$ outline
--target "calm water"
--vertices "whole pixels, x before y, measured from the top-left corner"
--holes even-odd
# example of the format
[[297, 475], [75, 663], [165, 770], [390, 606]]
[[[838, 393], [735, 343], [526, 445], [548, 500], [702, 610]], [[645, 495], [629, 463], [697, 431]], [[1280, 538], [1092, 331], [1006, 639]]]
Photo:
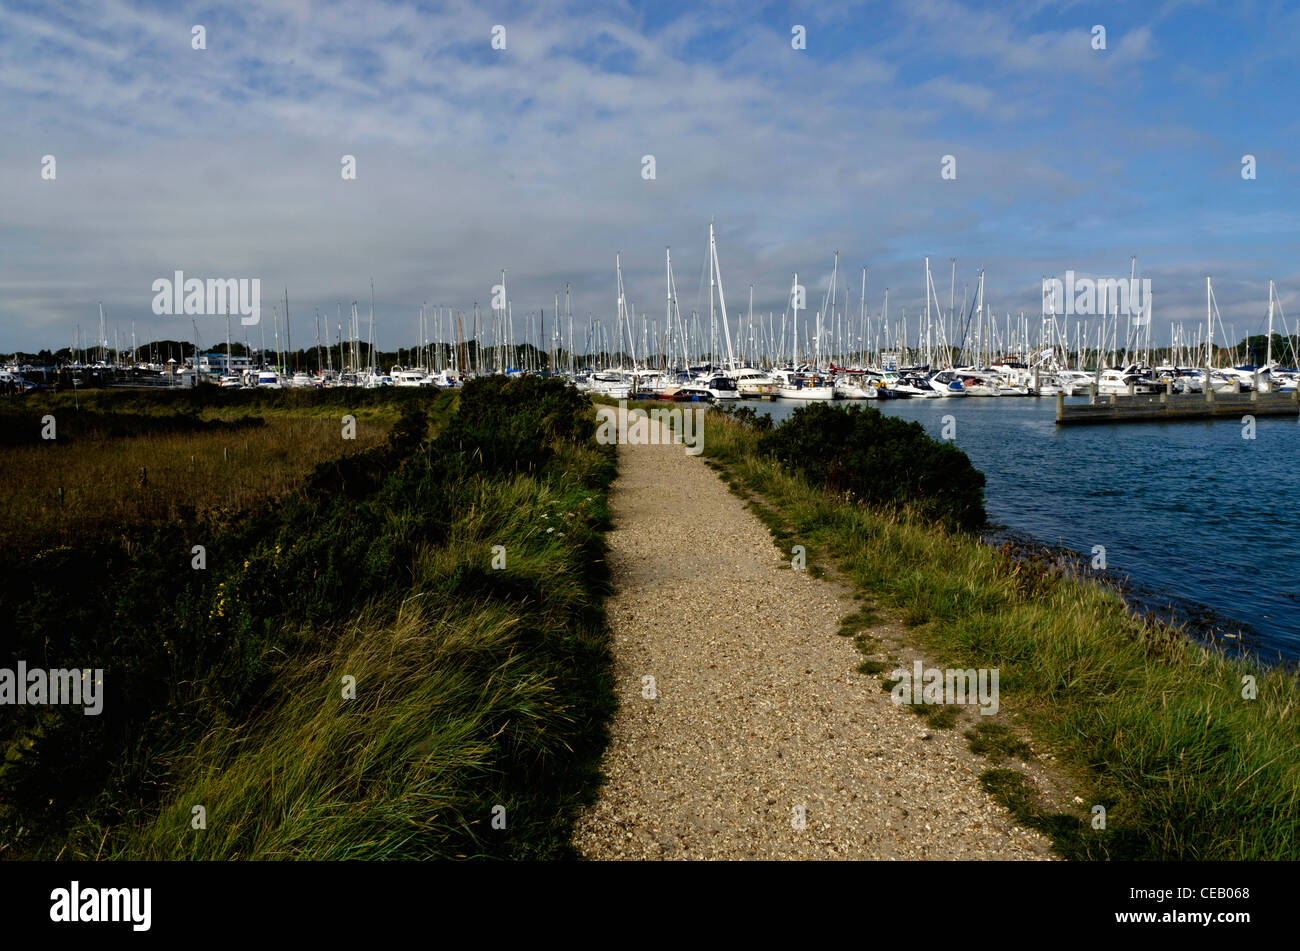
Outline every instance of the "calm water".
[[[1245, 641], [1265, 658], [1300, 660], [1300, 423], [1293, 419], [1258, 419], [1255, 440], [1242, 439], [1242, 425], [1231, 420], [1056, 427], [1054, 398], [967, 398], [874, 401], [866, 405], [918, 422], [939, 439], [945, 414], [955, 417], [955, 442], [986, 475], [986, 507], [992, 519], [1049, 545], [1059, 545], [1090, 556], [1094, 545], [1104, 545], [1108, 569], [1130, 578], [1146, 603], [1173, 603], [1182, 619], [1204, 605], [1220, 617], [1200, 620], [1210, 630], [1235, 633], [1246, 626]], [[747, 403], [779, 421], [791, 415], [796, 403]]]

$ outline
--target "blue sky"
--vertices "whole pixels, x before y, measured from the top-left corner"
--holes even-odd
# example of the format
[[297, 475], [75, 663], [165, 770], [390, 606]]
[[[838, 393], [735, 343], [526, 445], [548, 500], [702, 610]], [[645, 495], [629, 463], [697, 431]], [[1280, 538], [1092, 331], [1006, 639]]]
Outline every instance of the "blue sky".
[[[189, 328], [151, 315], [152, 281], [180, 269], [196, 277], [261, 277], [265, 308], [286, 284], [303, 341], [314, 309], [367, 298], [373, 275], [381, 347], [411, 342], [421, 301], [464, 309], [485, 304], [504, 266], [517, 324], [572, 282], [577, 316], [614, 313], [614, 250], [622, 249], [626, 284], [640, 311], [662, 315], [664, 245], [672, 245], [682, 311], [708, 303], [699, 290], [709, 218], [715, 219], [729, 306], [744, 301], [753, 282], [757, 309], [782, 311], [793, 270], [819, 301], [837, 249], [855, 308], [860, 267], [868, 266], [868, 306], [877, 312], [888, 285], [891, 318], [923, 308], [923, 255], [935, 259], [936, 284], [947, 285], [950, 258], [957, 258], [957, 296], [982, 266], [993, 312], [1037, 315], [1043, 275], [1127, 276], [1130, 254], [1153, 286], [1157, 343], [1170, 322], [1203, 320], [1205, 274], [1212, 274], [1223, 319], [1240, 334], [1260, 329], [1270, 278], [1276, 280], [1289, 322], [1300, 316], [1300, 162], [1291, 146], [1300, 131], [1296, 73], [1300, 9], [1278, 3], [967, 3], [950, 0], [849, 4], [479, 4], [0, 2], [0, 351], [70, 344], [77, 326], [94, 327], [101, 299], [114, 326], [156, 336], [189, 336]], [[357, 180], [340, 179], [342, 155], [357, 156]], [[940, 179], [942, 155], [956, 156], [957, 180]], [[206, 26], [207, 50], [191, 49], [192, 25]], [[56, 156], [57, 179], [41, 180], [41, 157]], [[656, 180], [641, 179], [642, 155], [656, 156]], [[1241, 179], [1242, 155], [1255, 155], [1257, 179]], [[493, 25], [506, 26], [507, 49], [490, 48]], [[806, 27], [807, 49], [791, 49], [792, 25]], [[1091, 29], [1105, 26], [1107, 49], [1093, 50]], [[225, 334], [215, 319], [199, 330], [214, 340]]]

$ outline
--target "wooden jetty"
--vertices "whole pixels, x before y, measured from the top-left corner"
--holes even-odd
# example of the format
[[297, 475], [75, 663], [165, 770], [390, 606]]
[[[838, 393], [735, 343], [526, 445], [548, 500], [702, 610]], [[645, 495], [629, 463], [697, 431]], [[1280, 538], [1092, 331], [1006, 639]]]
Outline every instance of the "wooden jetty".
[[1278, 416], [1300, 417], [1300, 389], [1287, 392], [1258, 392], [1231, 394], [1214, 393], [1211, 388], [1202, 394], [1173, 394], [1168, 386], [1165, 393], [1146, 395], [1092, 395], [1087, 404], [1066, 404], [1063, 395], [1057, 395], [1056, 419], [1057, 425], [1092, 424], [1127, 422], [1192, 420], [1230, 418], [1239, 421], [1247, 415], [1255, 417]]

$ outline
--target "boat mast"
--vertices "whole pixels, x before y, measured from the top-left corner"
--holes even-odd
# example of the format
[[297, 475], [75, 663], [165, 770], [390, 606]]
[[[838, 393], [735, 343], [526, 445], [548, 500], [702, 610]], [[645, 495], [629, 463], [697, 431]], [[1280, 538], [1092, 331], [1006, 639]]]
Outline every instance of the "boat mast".
[[370, 279], [370, 297], [369, 356], [368, 373], [373, 373], [375, 368], [375, 349], [374, 326], [374, 287], [373, 276]]
[[[1212, 290], [1211, 277], [1207, 276], [1206, 282], [1207, 294], [1207, 322], [1206, 365], [1207, 371], [1211, 368], [1212, 364], [1213, 330], [1212, 307]], [[1207, 386], [1210, 384], [1207, 378]]]
[[[670, 248], [666, 246], [665, 255], [666, 303], [666, 326], [670, 335], [673, 328], [673, 295], [671, 265]], [[666, 368], [666, 365], [661, 371]]]
[[[289, 355], [293, 355], [291, 340], [291, 332], [289, 312], [289, 302], [287, 290], [287, 285], [284, 290], [286, 313], [286, 350]], [[294, 368], [296, 370], [297, 363], [295, 357]]]
[[[932, 282], [929, 259], [927, 255], [924, 260], [925, 264], [925, 288], [926, 302], [925, 317], [927, 341], [928, 344], [928, 335], [931, 319], [931, 286]], [[932, 363], [932, 355], [927, 351], [925, 360], [928, 364]]]
[[1271, 353], [1271, 347], [1273, 331], [1274, 303], [1274, 282], [1270, 279], [1269, 286], [1268, 321], [1267, 340], [1267, 348], [1266, 367], [1271, 366], [1272, 362]]
[[629, 351], [634, 371], [639, 369], [636, 354], [634, 330], [626, 300], [621, 271], [621, 252], [616, 252], [616, 270], [618, 322], [620, 342], [625, 324]]
[[793, 319], [792, 365], [795, 372], [798, 373], [799, 363], [799, 339], [798, 335], [799, 285], [797, 272], [794, 272], [792, 291]]
[[745, 353], [742, 353], [742, 365], [750, 365], [757, 362], [754, 358], [755, 345], [754, 341], [753, 320], [753, 284], [749, 284], [748, 329], [747, 335], [745, 339], [746, 346]]
[[[736, 369], [725, 304], [725, 298], [722, 285], [712, 221], [710, 227], [710, 254], [712, 267], [711, 276], [711, 287], [713, 282], [713, 276], [716, 276], [718, 301], [721, 312], [727, 351], [728, 363], [732, 373]], [[711, 312], [713, 303], [711, 294]]]
[[865, 306], [865, 289], [867, 269], [864, 265], [862, 272], [860, 307], [859, 332], [858, 342], [859, 346], [859, 359], [864, 367], [868, 362], [864, 350], [868, 334], [866, 323]]

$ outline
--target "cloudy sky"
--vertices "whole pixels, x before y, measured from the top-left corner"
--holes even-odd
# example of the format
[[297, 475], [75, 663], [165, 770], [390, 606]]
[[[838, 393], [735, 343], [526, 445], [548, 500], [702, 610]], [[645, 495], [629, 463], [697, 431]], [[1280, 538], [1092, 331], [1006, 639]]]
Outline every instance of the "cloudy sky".
[[[1204, 276], [1211, 273], [1223, 319], [1240, 334], [1261, 328], [1269, 278], [1276, 280], [1288, 320], [1300, 317], [1300, 176], [1297, 62], [1300, 10], [1284, 3], [987, 3], [929, 0], [888, 3], [509, 3], [258, 3], [0, 2], [0, 351], [70, 345], [79, 324], [93, 336], [99, 300], [123, 335], [190, 336], [189, 322], [152, 315], [152, 282], [179, 269], [194, 277], [261, 277], [265, 311], [287, 284], [297, 343], [314, 343], [313, 312], [368, 299], [373, 276], [380, 347], [411, 344], [420, 305], [485, 306], [504, 267], [517, 327], [572, 282], [576, 317], [614, 314], [616, 249], [637, 310], [663, 316], [663, 248], [671, 244], [682, 312], [708, 305], [701, 283], [710, 218], [714, 219], [729, 307], [744, 306], [752, 282], [757, 310], [784, 310], [792, 271], [819, 302], [837, 249], [855, 310], [863, 265], [872, 311], [889, 286], [891, 318], [924, 307], [923, 256], [931, 255], [945, 302], [952, 258], [957, 258], [957, 298], [983, 267], [992, 310], [1037, 315], [1043, 275], [1128, 276], [1130, 254], [1152, 284], [1157, 343], [1171, 320], [1204, 320]], [[206, 344], [224, 338], [225, 320], [200, 318]], [[356, 180], [340, 175], [343, 155], [356, 156]], [[943, 155], [956, 158], [956, 180], [941, 177]], [[193, 26], [204, 26], [207, 49], [192, 49]], [[1256, 178], [1242, 178], [1243, 155], [1255, 156]], [[55, 156], [55, 179], [41, 177], [43, 156]], [[806, 32], [806, 49], [791, 48], [795, 24]], [[505, 27], [505, 50], [492, 48], [494, 26]], [[1105, 26], [1106, 49], [1094, 49], [1094, 25]], [[655, 179], [643, 178], [644, 156], [654, 155]]]

